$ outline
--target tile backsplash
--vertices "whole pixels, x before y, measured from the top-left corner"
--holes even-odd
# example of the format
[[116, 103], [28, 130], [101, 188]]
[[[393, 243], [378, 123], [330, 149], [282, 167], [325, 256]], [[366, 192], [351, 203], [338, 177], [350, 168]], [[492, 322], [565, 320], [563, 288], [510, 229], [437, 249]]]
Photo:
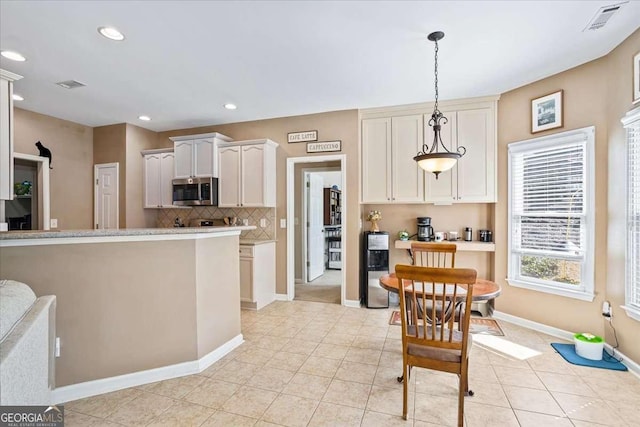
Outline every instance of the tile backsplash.
[[[248, 219], [248, 225], [255, 225], [256, 229], [241, 232], [240, 239], [271, 240], [275, 240], [276, 230], [275, 208], [223, 208], [204, 206], [190, 208], [178, 209], [174, 208], [162, 209], [158, 210], [157, 223], [157, 227], [162, 228], [166, 228], [173, 227], [176, 218], [179, 218], [187, 227], [191, 219], [221, 219], [225, 217], [238, 217], [238, 225], [242, 225], [244, 219]], [[265, 219], [266, 223], [266, 227], [260, 227], [260, 219]]]

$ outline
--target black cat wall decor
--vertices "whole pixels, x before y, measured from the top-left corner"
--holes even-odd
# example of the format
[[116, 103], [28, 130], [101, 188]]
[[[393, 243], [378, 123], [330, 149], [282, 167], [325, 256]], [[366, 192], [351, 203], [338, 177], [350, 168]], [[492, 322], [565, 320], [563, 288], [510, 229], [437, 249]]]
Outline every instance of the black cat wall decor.
[[39, 156], [48, 158], [49, 160], [49, 168], [52, 169], [52, 154], [50, 150], [44, 146], [43, 147], [42, 143], [39, 141], [35, 143], [35, 144], [39, 151]]

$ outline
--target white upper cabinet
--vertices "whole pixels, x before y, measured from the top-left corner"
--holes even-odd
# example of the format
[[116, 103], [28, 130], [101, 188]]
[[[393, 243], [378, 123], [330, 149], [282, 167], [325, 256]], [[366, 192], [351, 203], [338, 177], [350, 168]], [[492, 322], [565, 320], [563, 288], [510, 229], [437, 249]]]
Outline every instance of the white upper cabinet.
[[451, 170], [440, 174], [437, 180], [433, 174], [427, 172], [426, 177], [427, 186], [426, 195], [427, 202], [444, 203], [473, 203], [496, 202], [496, 145], [495, 122], [495, 110], [489, 106], [484, 108], [477, 108], [446, 112], [445, 115], [450, 122], [442, 128], [442, 138], [448, 149], [456, 150], [460, 146], [466, 147], [466, 153]]
[[211, 133], [209, 134], [204, 134], [175, 137], [169, 138], [174, 142], [175, 164], [174, 178], [209, 177], [218, 177], [217, 145], [221, 143], [232, 141], [232, 139], [224, 135], [217, 133]]
[[467, 151], [454, 168], [440, 174], [437, 180], [433, 174], [422, 171], [413, 159], [426, 141], [428, 149], [432, 147], [434, 136], [432, 129], [428, 125], [433, 109], [433, 103], [361, 110], [361, 139], [362, 203], [436, 203], [440, 204], [496, 202], [496, 133], [497, 97], [471, 99], [441, 102], [439, 107], [449, 122], [442, 125], [441, 136], [443, 144], [451, 151], [456, 151], [459, 146], [464, 146]]
[[241, 141], [226, 143], [218, 145], [219, 195], [219, 207], [276, 207], [276, 150], [279, 144], [267, 139]]
[[14, 174], [13, 170], [14, 166], [13, 153], [13, 101], [12, 97], [13, 91], [13, 82], [22, 78], [22, 77], [7, 71], [0, 69], [0, 200], [12, 200], [14, 192]]
[[174, 170], [174, 154], [172, 150], [167, 149], [165, 150], [147, 150], [142, 152], [143, 158], [144, 180], [143, 196], [144, 204], [144, 208], [160, 208], [173, 207], [172, 202], [172, 182]]
[[362, 203], [407, 203], [424, 202], [424, 173], [417, 165], [413, 158], [422, 147], [423, 135], [423, 119], [421, 114], [404, 116], [367, 119], [362, 120]]

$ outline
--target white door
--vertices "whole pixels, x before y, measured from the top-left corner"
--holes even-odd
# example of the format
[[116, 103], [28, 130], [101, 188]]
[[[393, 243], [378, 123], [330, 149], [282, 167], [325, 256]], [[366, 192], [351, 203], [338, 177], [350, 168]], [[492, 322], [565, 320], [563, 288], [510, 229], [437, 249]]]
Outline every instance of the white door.
[[119, 163], [110, 163], [108, 164], [99, 164], [94, 166], [95, 190], [94, 196], [95, 226], [96, 229], [115, 229], [119, 228], [118, 213], [118, 177]]
[[195, 177], [208, 177], [212, 176], [217, 177], [217, 171], [214, 171], [214, 166], [213, 162], [214, 158], [215, 145], [213, 140], [208, 140], [202, 139], [193, 141], [194, 161], [194, 169], [193, 173]]
[[384, 203], [391, 202], [391, 178], [390, 174], [391, 166], [391, 118], [381, 118], [379, 119], [368, 119], [362, 120], [362, 202], [367, 203]]
[[158, 153], [144, 155], [144, 177], [145, 181], [144, 190], [144, 208], [157, 208], [161, 206], [162, 202], [160, 189], [161, 185], [162, 155]]
[[161, 154], [160, 181], [159, 183], [160, 205], [164, 207], [173, 207], [173, 187], [172, 183], [174, 171], [174, 153], [172, 152]]
[[219, 191], [219, 207], [235, 207], [240, 206], [240, 182], [241, 178], [240, 171], [240, 155], [241, 147], [237, 146], [227, 146], [219, 149], [218, 153]]
[[187, 141], [178, 141], [174, 143], [175, 167], [174, 178], [190, 178], [193, 174], [192, 168], [193, 162], [193, 141], [189, 140]]
[[307, 184], [307, 263], [307, 282], [310, 282], [324, 273], [324, 239], [325, 241], [323, 222], [323, 181], [322, 177], [316, 174], [309, 174]]
[[265, 192], [264, 188], [265, 184], [264, 163], [264, 145], [247, 145], [242, 147], [241, 164], [242, 185], [241, 190], [241, 206], [248, 207], [260, 207], [265, 205], [264, 200], [264, 196]]
[[423, 114], [397, 117], [392, 117], [392, 153], [391, 157], [392, 161], [391, 171], [392, 175], [392, 201], [397, 203], [400, 202], [424, 202], [424, 172], [413, 159], [417, 152], [422, 150], [423, 146]]

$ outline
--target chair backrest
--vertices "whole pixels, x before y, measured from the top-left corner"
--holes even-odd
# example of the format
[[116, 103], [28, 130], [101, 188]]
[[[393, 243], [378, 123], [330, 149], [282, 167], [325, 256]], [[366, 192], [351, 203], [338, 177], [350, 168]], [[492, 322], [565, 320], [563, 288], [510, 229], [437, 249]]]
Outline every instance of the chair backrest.
[[412, 242], [411, 247], [411, 251], [413, 259], [413, 265], [417, 266], [443, 268], [447, 267], [451, 268], [455, 267], [455, 256], [457, 248], [456, 243], [441, 243], [419, 242]]
[[[404, 265], [398, 264], [395, 268], [399, 286], [400, 306], [402, 317], [403, 348], [410, 344], [415, 344], [454, 350], [461, 350], [463, 355], [467, 353], [467, 341], [471, 308], [473, 288], [477, 275], [476, 270], [457, 268], [438, 268]], [[454, 328], [456, 310], [460, 310], [459, 320], [461, 328]], [[425, 308], [423, 313], [419, 313], [421, 307]], [[436, 309], [441, 306], [445, 309]]]

